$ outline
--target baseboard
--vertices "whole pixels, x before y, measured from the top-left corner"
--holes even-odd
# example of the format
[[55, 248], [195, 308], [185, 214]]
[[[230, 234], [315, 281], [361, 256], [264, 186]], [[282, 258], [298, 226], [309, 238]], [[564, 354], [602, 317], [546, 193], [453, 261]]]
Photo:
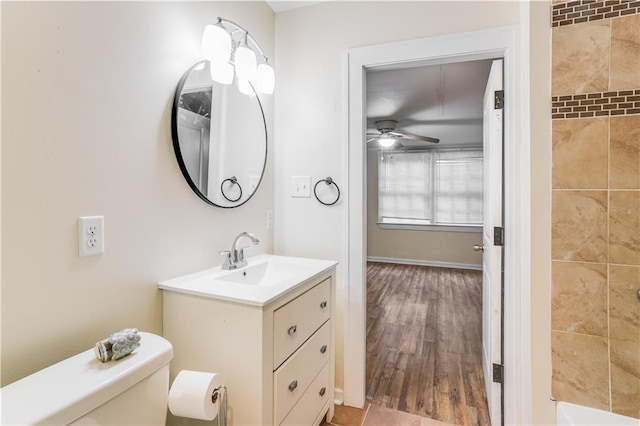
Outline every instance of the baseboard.
[[399, 264], [403, 264], [425, 266], [460, 269], [477, 270], [482, 270], [482, 265], [472, 264], [468, 264], [445, 262], [412, 259], [408, 259], [392, 258], [382, 257], [368, 256], [367, 261]]
[[334, 399], [335, 405], [343, 405], [344, 397], [344, 393], [343, 389], [337, 388], [335, 388], [334, 393]]

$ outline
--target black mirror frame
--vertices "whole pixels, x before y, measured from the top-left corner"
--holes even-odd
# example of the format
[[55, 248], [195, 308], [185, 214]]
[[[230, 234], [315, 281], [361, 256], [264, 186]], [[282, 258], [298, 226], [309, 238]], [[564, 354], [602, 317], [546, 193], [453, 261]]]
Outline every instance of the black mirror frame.
[[258, 190], [263, 180], [266, 168], [268, 152], [268, 134], [265, 116], [262, 104], [254, 87], [249, 83], [255, 94], [255, 98], [258, 103], [262, 118], [262, 122], [264, 127], [265, 143], [264, 164], [263, 162], [261, 174], [255, 189], [245, 200], [240, 203], [235, 205], [225, 206], [217, 204], [212, 201], [204, 194], [199, 189], [191, 178], [184, 162], [180, 147], [178, 133], [178, 111], [181, 93], [185, 83], [193, 70], [201, 64], [208, 60], [202, 60], [190, 67], [181, 78], [176, 88], [172, 110], [171, 123], [171, 130], [174, 152], [180, 169], [189, 186], [196, 194], [201, 199], [208, 204], [217, 207], [230, 209], [242, 206], [249, 201]]

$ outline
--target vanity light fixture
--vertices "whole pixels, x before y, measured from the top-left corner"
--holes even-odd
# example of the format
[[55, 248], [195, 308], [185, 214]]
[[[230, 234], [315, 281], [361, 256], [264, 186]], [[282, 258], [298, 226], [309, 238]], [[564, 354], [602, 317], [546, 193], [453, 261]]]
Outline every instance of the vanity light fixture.
[[[273, 94], [275, 80], [273, 67], [269, 64], [268, 59], [254, 38], [249, 34], [247, 30], [232, 21], [218, 17], [216, 24], [206, 26], [203, 34], [202, 43], [203, 56], [210, 61], [211, 78], [215, 81], [222, 84], [231, 84], [236, 79], [240, 92], [253, 95], [252, 84], [259, 91], [266, 94]], [[257, 52], [261, 58], [259, 64], [256, 56]]]

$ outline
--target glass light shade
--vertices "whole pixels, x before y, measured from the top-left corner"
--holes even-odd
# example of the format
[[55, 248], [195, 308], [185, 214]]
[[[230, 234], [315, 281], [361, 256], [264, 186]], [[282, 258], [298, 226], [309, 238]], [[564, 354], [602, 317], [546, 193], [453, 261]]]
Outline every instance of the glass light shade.
[[387, 136], [383, 136], [378, 139], [378, 143], [383, 147], [391, 147], [394, 143], [395, 145], [396, 140], [395, 138]]
[[238, 88], [240, 92], [246, 95], [251, 96], [255, 96], [255, 92], [252, 87], [248, 80], [238, 78]]
[[234, 69], [232, 65], [228, 62], [213, 62], [213, 60], [210, 64], [210, 70], [211, 78], [215, 81], [219, 83], [227, 85], [233, 83], [234, 73]]
[[202, 53], [205, 58], [211, 61], [228, 61], [231, 53], [231, 38], [228, 32], [219, 24], [207, 25], [203, 33], [202, 42]]
[[235, 51], [235, 70], [237, 75], [240, 80], [254, 81], [257, 73], [257, 63], [255, 53], [245, 44], [238, 47]]
[[268, 94], [272, 94], [274, 90], [275, 79], [274, 74], [274, 70], [270, 65], [266, 63], [262, 63], [257, 66], [256, 85], [257, 90], [263, 93]]

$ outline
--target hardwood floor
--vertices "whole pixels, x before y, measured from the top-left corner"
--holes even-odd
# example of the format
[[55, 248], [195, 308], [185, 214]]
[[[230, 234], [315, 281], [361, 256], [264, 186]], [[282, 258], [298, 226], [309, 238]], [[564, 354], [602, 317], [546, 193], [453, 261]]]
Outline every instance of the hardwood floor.
[[342, 405], [335, 406], [335, 414], [330, 423], [323, 421], [320, 426], [422, 426], [455, 426], [449, 424], [407, 413], [367, 403], [363, 409], [349, 407]]
[[368, 262], [367, 274], [367, 363], [366, 370], [367, 400], [371, 403], [457, 425], [490, 425], [482, 366], [482, 272], [478, 271]]

